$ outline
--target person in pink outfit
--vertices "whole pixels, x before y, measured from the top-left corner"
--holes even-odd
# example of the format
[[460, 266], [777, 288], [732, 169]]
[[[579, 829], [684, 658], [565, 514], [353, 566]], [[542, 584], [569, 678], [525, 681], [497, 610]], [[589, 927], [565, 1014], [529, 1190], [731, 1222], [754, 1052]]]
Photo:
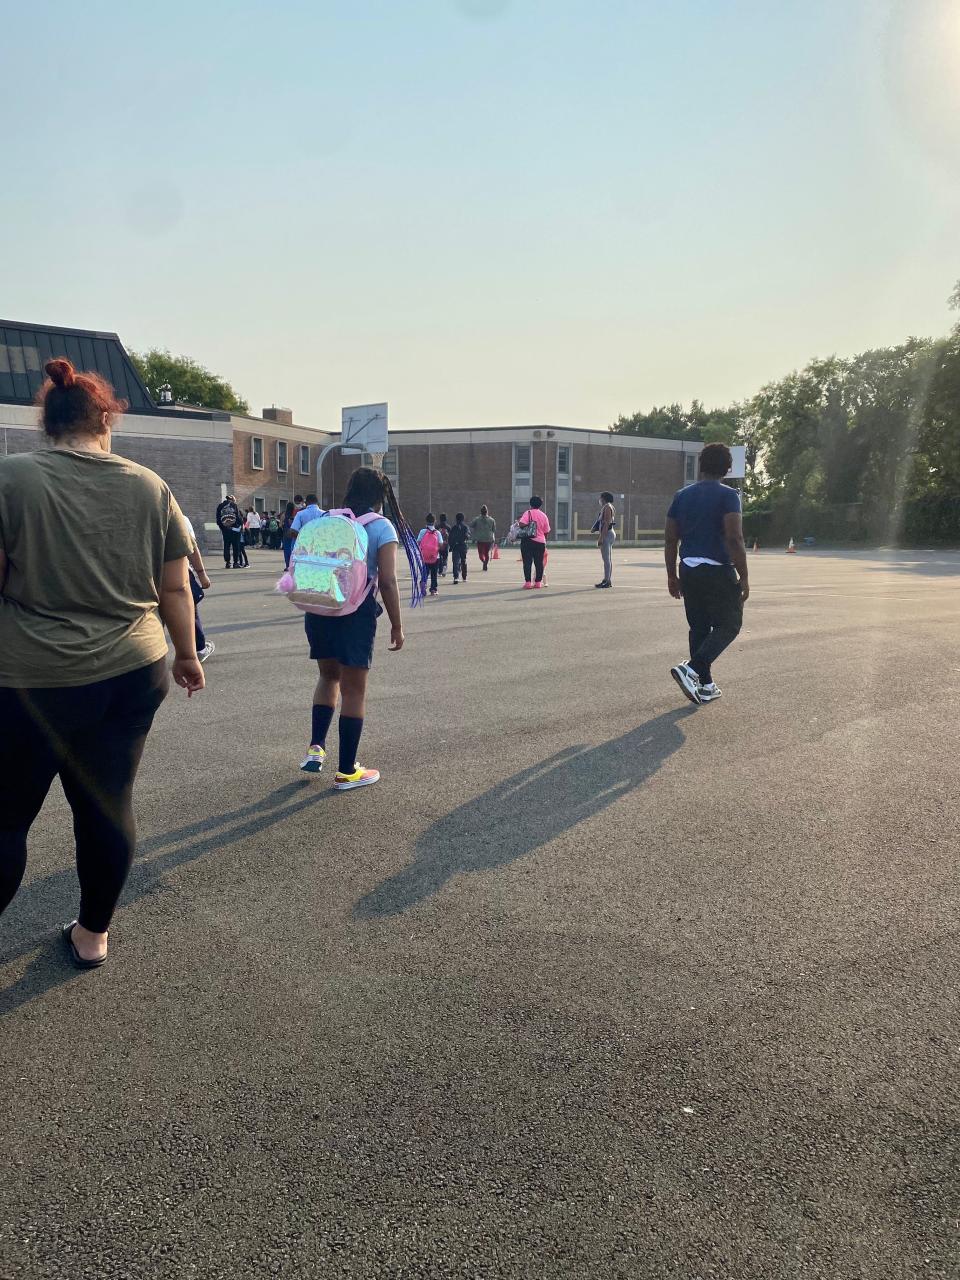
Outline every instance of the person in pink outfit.
[[[524, 589], [538, 589], [542, 587], [543, 582], [547, 537], [551, 531], [549, 519], [542, 509], [542, 498], [535, 496], [530, 499], [530, 507], [518, 522], [521, 527], [533, 525], [536, 532], [520, 539], [524, 576]], [[535, 581], [531, 580], [535, 570]]]

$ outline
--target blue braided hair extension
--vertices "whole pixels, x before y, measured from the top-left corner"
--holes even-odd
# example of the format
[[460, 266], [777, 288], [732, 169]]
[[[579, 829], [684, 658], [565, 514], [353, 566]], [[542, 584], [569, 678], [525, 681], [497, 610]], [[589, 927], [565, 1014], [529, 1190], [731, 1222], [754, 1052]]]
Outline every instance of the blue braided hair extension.
[[415, 536], [403, 514], [389, 478], [382, 471], [368, 467], [360, 467], [351, 475], [342, 505], [360, 516], [381, 505], [384, 513], [394, 524], [409, 565], [412, 579], [410, 607], [415, 608], [423, 603], [426, 595], [424, 567], [419, 547]]
[[405, 518], [400, 507], [389, 477], [383, 475], [384, 506], [396, 528], [410, 568], [412, 582], [411, 589], [410, 607], [415, 608], [423, 604], [426, 596], [426, 587], [423, 561], [416, 537]]

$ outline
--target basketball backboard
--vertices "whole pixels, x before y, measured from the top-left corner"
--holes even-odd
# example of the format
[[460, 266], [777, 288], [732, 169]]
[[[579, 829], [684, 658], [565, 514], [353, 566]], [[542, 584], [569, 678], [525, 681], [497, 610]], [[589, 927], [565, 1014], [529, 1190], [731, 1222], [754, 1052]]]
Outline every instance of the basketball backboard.
[[729, 478], [745, 478], [746, 456], [746, 447], [742, 445], [735, 445], [730, 447], [730, 449], [733, 459], [733, 464], [729, 474]]
[[388, 450], [388, 407], [386, 403], [345, 407], [341, 411], [341, 452], [346, 453], [366, 453], [384, 455]]

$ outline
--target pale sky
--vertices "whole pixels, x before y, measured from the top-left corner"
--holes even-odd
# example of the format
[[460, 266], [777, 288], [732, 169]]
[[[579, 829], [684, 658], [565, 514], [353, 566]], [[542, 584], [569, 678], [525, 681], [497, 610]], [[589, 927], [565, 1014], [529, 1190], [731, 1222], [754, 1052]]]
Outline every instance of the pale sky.
[[714, 406], [744, 396], [816, 355], [843, 354], [949, 328], [946, 300], [960, 272], [960, 0], [233, 0], [166, 0], [161, 7], [112, 0], [6, 6], [0, 60], [5, 129], [0, 168], [0, 318], [117, 331], [128, 347], [159, 346], [190, 355], [231, 381], [255, 410], [287, 404], [304, 425], [337, 426], [340, 405], [389, 400], [392, 425], [409, 427], [539, 423], [605, 427], [620, 413], [697, 396]]

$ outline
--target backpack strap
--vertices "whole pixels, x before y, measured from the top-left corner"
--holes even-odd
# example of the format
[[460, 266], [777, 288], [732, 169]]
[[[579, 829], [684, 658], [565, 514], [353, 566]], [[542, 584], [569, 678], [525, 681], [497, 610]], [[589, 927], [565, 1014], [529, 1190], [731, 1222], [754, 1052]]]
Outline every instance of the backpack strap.
[[324, 516], [343, 516], [348, 518], [363, 526], [367, 525], [378, 519], [383, 518], [382, 513], [370, 512], [360, 516], [356, 516], [352, 510], [348, 508], [331, 509], [324, 512]]

